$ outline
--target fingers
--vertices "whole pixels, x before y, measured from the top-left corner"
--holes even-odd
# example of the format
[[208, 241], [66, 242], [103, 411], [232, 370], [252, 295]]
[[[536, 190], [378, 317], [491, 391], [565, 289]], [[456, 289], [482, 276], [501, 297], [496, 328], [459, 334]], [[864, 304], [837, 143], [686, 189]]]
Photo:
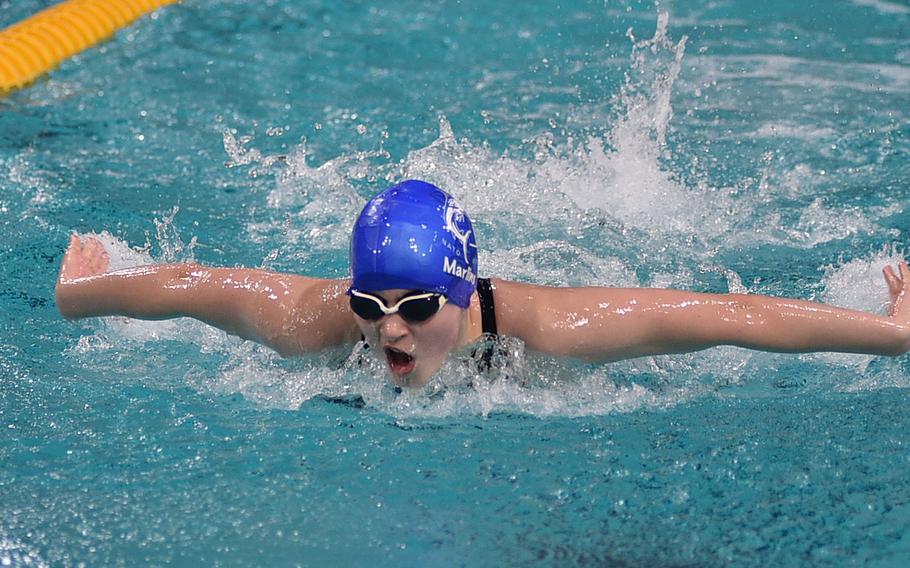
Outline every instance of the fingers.
[[64, 255], [60, 273], [60, 280], [72, 279], [99, 274], [106, 272], [109, 266], [110, 258], [103, 244], [97, 239], [91, 236], [80, 237], [74, 233], [70, 238], [69, 245]]
[[900, 292], [902, 285], [901, 279], [897, 275], [891, 265], [886, 265], [883, 270], [883, 274], [889, 289], [890, 295], [893, 297]]
[[61, 263], [60, 276], [61, 278], [68, 275], [70, 268], [74, 261], [74, 258], [81, 246], [80, 240], [77, 234], [73, 233], [70, 237], [69, 242]]
[[907, 289], [910, 284], [910, 269], [905, 261], [898, 262], [899, 275], [895, 275], [893, 268], [889, 267], [894, 283], [889, 280], [889, 288], [892, 300], [889, 309], [889, 315], [893, 317], [900, 314], [904, 311], [903, 304], [905, 303], [907, 295]]
[[897, 271], [890, 265], [885, 266], [883, 270], [883, 274], [889, 290], [890, 301], [888, 307], [888, 314], [892, 317], [903, 309], [901, 307], [905, 300], [907, 287], [910, 286], [910, 270], [906, 261], [899, 261]]
[[66, 265], [69, 260], [74, 256], [81, 247], [81, 242], [77, 234], [73, 233], [70, 237], [68, 245], [64, 255], [63, 261], [63, 265]]
[[87, 258], [91, 259], [90, 264], [90, 269], [92, 274], [99, 274], [105, 272], [109, 265], [109, 256], [103, 244], [98, 240], [94, 238], [88, 238], [84, 246], [83, 250]]
[[889, 287], [890, 292], [893, 294], [899, 293], [903, 288], [906, 282], [910, 282], [910, 270], [906, 261], [902, 261], [898, 263], [898, 268], [899, 274], [895, 271], [893, 266], [889, 265], [885, 266], [883, 270], [883, 274]]

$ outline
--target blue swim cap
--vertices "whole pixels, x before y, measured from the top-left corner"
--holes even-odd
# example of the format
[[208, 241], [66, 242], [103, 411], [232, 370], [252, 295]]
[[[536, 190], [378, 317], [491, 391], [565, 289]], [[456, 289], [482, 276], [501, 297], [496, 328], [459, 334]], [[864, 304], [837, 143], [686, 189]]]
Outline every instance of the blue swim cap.
[[391, 187], [369, 201], [360, 214], [353, 229], [350, 252], [352, 289], [368, 292], [396, 289], [417, 290], [441, 293], [451, 302], [465, 309], [469, 306], [471, 296], [476, 288], [477, 260], [477, 249], [472, 225], [468, 217], [449, 194], [429, 183], [416, 180], [408, 180]]

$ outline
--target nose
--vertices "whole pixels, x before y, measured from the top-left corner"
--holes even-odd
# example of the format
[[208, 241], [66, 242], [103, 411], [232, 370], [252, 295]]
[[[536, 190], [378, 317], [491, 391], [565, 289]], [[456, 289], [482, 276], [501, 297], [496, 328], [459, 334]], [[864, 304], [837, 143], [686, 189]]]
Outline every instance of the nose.
[[407, 335], [409, 329], [405, 321], [397, 314], [392, 314], [382, 318], [379, 323], [378, 328], [382, 337], [389, 341], [393, 342]]

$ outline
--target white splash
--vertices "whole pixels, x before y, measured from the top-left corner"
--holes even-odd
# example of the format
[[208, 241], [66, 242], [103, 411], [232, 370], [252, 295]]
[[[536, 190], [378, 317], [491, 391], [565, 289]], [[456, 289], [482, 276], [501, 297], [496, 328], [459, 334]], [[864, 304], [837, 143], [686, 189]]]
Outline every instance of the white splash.
[[890, 299], [886, 282], [883, 276], [883, 269], [889, 265], [896, 268], [897, 264], [904, 259], [904, 255], [895, 249], [889, 248], [866, 258], [858, 258], [836, 266], [824, 266], [824, 276], [822, 280], [824, 290], [821, 296], [822, 301], [839, 306], [881, 314], [885, 314]]
[[[218, 349], [233, 342], [224, 332], [191, 319], [155, 321], [144, 321], [120, 317], [103, 318], [96, 334], [82, 337], [72, 349], [73, 353], [87, 354], [97, 350], [106, 350], [128, 346], [132, 343], [154, 342], [164, 340], [189, 340], [209, 351]], [[178, 262], [193, 262], [194, 236], [188, 244], [184, 244], [174, 224], [174, 218], [179, 210], [175, 207], [170, 214], [159, 220], [153, 219], [156, 228], [155, 247], [161, 252], [156, 259], [150, 253], [154, 246], [148, 242], [141, 248], [133, 248], [126, 242], [105, 231], [98, 233], [85, 233], [101, 242], [110, 258], [109, 270], [113, 271], [161, 263]]]
[[[853, 309], [885, 315], [890, 301], [887, 284], [883, 276], [883, 269], [889, 265], [896, 268], [898, 263], [904, 259], [903, 254], [891, 249], [882, 251], [867, 258], [858, 258], [836, 266], [824, 266], [825, 274], [822, 281], [824, 287], [820, 297], [821, 301], [835, 306]], [[876, 360], [875, 356], [834, 353], [821, 353], [804, 356], [804, 360], [814, 360], [856, 369], [860, 373], [866, 373], [871, 363]], [[867, 385], [880, 382], [883, 376], [870, 375], [869, 377], [857, 376], [856, 380], [840, 387], [848, 390], [855, 388], [858, 383]], [[885, 364], [886, 369], [893, 366]]]

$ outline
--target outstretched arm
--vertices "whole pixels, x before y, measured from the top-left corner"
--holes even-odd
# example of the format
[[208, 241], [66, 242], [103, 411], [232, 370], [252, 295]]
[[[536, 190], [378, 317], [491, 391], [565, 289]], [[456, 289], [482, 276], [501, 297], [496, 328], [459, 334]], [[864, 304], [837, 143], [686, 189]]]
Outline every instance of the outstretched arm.
[[68, 319], [115, 315], [154, 320], [182, 317], [192, 317], [236, 335], [263, 343], [286, 357], [356, 340], [356, 325], [346, 303], [347, 280], [316, 279], [261, 270], [237, 268], [211, 268], [193, 264], [151, 265], [107, 273], [109, 260], [101, 242], [91, 237], [80, 238], [74, 235], [65, 254], [56, 288], [57, 305], [61, 314]]
[[910, 351], [910, 271], [903, 261], [897, 274], [890, 266], [885, 272], [891, 299], [888, 317], [806, 301], [755, 295], [729, 294], [705, 294], [661, 289], [551, 288], [501, 281], [496, 282], [496, 305], [503, 332], [522, 338], [530, 348], [547, 353], [607, 361], [650, 355], [696, 351], [718, 345], [732, 345], [775, 352], [804, 352], [829, 351], [891, 355], [898, 355]]

